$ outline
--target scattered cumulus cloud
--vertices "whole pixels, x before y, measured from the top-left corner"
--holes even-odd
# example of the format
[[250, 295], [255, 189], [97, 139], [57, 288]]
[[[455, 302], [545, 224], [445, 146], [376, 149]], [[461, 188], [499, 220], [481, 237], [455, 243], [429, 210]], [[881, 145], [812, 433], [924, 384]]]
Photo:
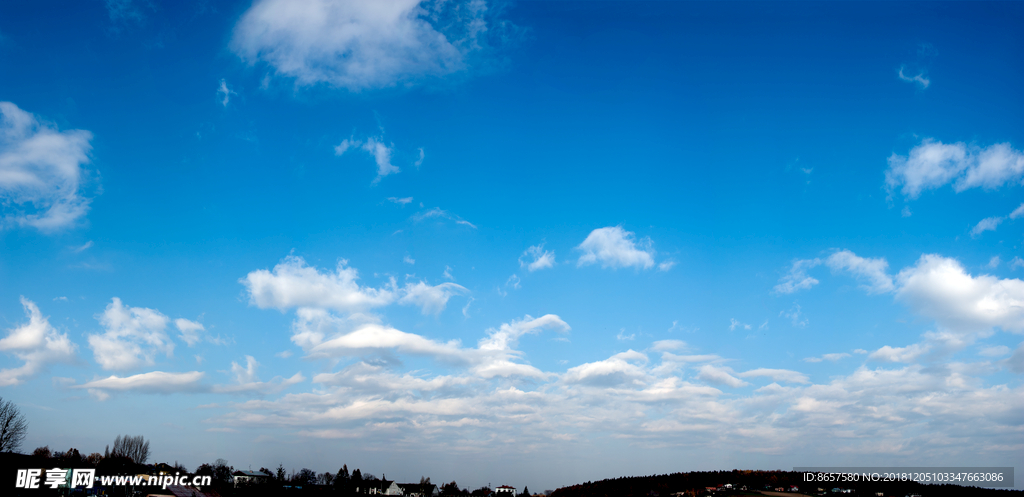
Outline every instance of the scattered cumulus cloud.
[[339, 0], [315, 0], [299, 3], [289, 0], [258, 0], [243, 14], [235, 27], [230, 47], [240, 58], [251, 64], [264, 63], [276, 74], [293, 79], [298, 86], [325, 85], [355, 92], [411, 84], [424, 78], [441, 77], [467, 69], [467, 57], [482, 48], [489, 29], [486, 4], [483, 0], [460, 1], [393, 0], [369, 2], [351, 2]]
[[202, 340], [202, 334], [205, 330], [205, 327], [200, 323], [182, 318], [174, 320], [175, 325], [178, 329], [180, 333], [179, 337], [190, 347], [192, 347]]
[[397, 286], [394, 281], [380, 288], [361, 287], [358, 283], [358, 271], [348, 266], [347, 260], [340, 260], [334, 271], [322, 272], [316, 268], [308, 266], [303, 258], [296, 256], [287, 256], [271, 270], [254, 270], [240, 281], [249, 293], [250, 303], [262, 309], [271, 308], [282, 310], [298, 307], [320, 308], [346, 312], [358, 312], [391, 304], [398, 296]]
[[901, 270], [897, 277], [898, 290], [895, 297], [906, 304], [917, 314], [934, 320], [941, 330], [963, 336], [983, 335], [995, 327], [1014, 333], [1024, 333], [1024, 282], [1019, 279], [1002, 279], [989, 275], [972, 276], [957, 260], [934, 254], [926, 254], [921, 256], [915, 265]]
[[886, 187], [891, 195], [898, 190], [908, 199], [915, 199], [925, 190], [934, 189], [952, 183], [954, 191], [960, 192], [973, 188], [996, 189], [1008, 183], [1019, 183], [1024, 172], [1024, 154], [1012, 148], [1008, 142], [982, 147], [961, 143], [946, 144], [932, 139], [926, 139], [910, 150], [909, 155], [903, 156], [894, 153], [888, 158], [889, 169], [885, 172]]
[[21, 109], [11, 102], [0, 102], [0, 203], [3, 207], [3, 224], [32, 227], [44, 232], [52, 232], [72, 225], [87, 214], [90, 201], [81, 191], [85, 171], [84, 167], [90, 160], [92, 133], [82, 130], [59, 130], [56, 126], [42, 121], [34, 115]]
[[408, 255], [405, 255], [403, 258], [403, 262], [407, 264], [413, 265], [415, 264], [415, 260]]
[[825, 264], [835, 272], [846, 272], [865, 283], [860, 287], [871, 293], [886, 293], [892, 291], [894, 287], [891, 276], [887, 274], [888, 262], [883, 258], [862, 258], [848, 250], [841, 250], [826, 258]]
[[155, 355], [160, 352], [171, 358], [175, 346], [165, 332], [170, 319], [155, 309], [125, 306], [119, 298], [114, 297], [103, 313], [96, 317], [105, 329], [104, 333], [87, 335], [87, 340], [97, 362], [104, 370], [127, 370], [153, 364]]
[[406, 197], [402, 198], [392, 197], [388, 197], [387, 201], [403, 206], [403, 207], [413, 201], [413, 197]]
[[0, 340], [0, 351], [13, 355], [22, 362], [22, 366], [0, 370], [0, 386], [11, 386], [21, 384], [27, 379], [41, 372], [51, 363], [70, 361], [75, 357], [77, 346], [71, 342], [66, 333], [59, 333], [49, 322], [48, 317], [44, 317], [35, 303], [21, 296], [21, 303], [29, 321], [15, 328], [9, 329], [7, 335]]
[[599, 263], [604, 268], [622, 268], [633, 267], [639, 269], [649, 269], [654, 266], [654, 252], [651, 248], [652, 243], [648, 237], [637, 241], [633, 232], [626, 231], [620, 226], [594, 229], [576, 249], [583, 253], [578, 260], [577, 267]]

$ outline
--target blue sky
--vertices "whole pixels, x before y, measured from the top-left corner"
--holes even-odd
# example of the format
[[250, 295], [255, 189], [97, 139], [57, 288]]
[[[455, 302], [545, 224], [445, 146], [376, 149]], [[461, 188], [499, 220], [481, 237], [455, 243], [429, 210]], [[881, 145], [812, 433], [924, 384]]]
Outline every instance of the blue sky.
[[0, 329], [0, 395], [21, 405], [31, 424], [24, 447], [100, 451], [120, 433], [142, 434], [152, 441], [153, 458], [196, 466], [223, 457], [236, 467], [284, 466], [334, 472], [343, 464], [410, 482], [423, 475], [473, 488], [489, 483], [546, 488], [609, 477], [688, 470], [836, 465], [1019, 465], [1023, 462], [1024, 270], [1021, 249], [1024, 219], [1023, 8], [1015, 3], [795, 3], [382, 1], [7, 3], [0, 6]]

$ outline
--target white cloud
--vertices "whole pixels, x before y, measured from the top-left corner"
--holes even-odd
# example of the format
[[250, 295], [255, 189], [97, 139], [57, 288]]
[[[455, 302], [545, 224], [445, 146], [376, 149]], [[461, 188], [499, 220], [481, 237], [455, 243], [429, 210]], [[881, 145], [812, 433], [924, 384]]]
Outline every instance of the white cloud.
[[438, 314], [445, 309], [448, 301], [453, 295], [467, 295], [470, 291], [463, 286], [450, 282], [446, 282], [433, 286], [421, 281], [414, 284], [406, 284], [402, 291], [404, 295], [398, 300], [398, 304], [421, 306], [423, 315], [432, 314]]
[[[372, 183], [377, 183], [384, 177], [388, 175], [400, 172], [399, 168], [391, 163], [394, 150], [394, 145], [386, 145], [383, 141], [383, 137], [369, 137], [365, 141], [357, 140], [353, 138], [345, 139], [334, 148], [335, 156], [341, 156], [350, 149], [359, 148], [373, 157], [377, 167], [377, 175]], [[406, 199], [396, 199], [396, 203], [404, 204], [409, 202], [401, 202]]]
[[739, 321], [734, 318], [730, 318], [730, 322], [729, 329], [731, 331], [735, 330], [736, 328], [740, 328], [749, 330], [751, 329], [751, 325], [744, 323]]
[[997, 255], [998, 256], [993, 256], [986, 265], [987, 268], [993, 269], [997, 268], [1001, 263], [1002, 262], [999, 256]]
[[154, 363], [154, 356], [158, 353], [164, 353], [169, 357], [173, 354], [174, 344], [164, 331], [169, 323], [169, 318], [158, 311], [153, 309], [135, 307], [127, 308], [118, 297], [114, 297], [103, 313], [96, 318], [105, 329], [103, 334], [92, 334], [87, 336], [88, 342], [96, 360], [104, 370], [127, 370]]
[[1022, 259], [1018, 256], [1015, 256], [1010, 262], [1009, 264], [1012, 270], [1015, 270], [1020, 267], [1024, 267], [1024, 259]]
[[736, 376], [743, 378], [760, 377], [767, 377], [774, 381], [805, 384], [810, 383], [807, 375], [796, 371], [781, 369], [758, 368], [737, 374]]
[[247, 393], [270, 394], [277, 393], [292, 385], [302, 382], [306, 379], [300, 372], [287, 379], [278, 376], [267, 382], [260, 382], [256, 371], [260, 364], [254, 357], [246, 355], [246, 366], [242, 366], [232, 360], [231, 367], [231, 374], [235, 376], [234, 384], [219, 385], [213, 386], [213, 391], [221, 393]]
[[413, 265], [415, 264], [415, 260], [408, 255], [405, 255], [403, 258], [403, 262], [408, 264]]
[[687, 346], [686, 342], [681, 340], [669, 339], [656, 341], [652, 345], [651, 350], [658, 351], [686, 350]]
[[236, 25], [230, 46], [236, 54], [249, 63], [265, 62], [278, 74], [295, 79], [298, 85], [324, 84], [353, 91], [381, 88], [410, 83], [426, 77], [439, 77], [465, 70], [467, 55], [481, 47], [482, 37], [489, 29], [485, 17], [488, 8], [483, 1], [456, 2], [409, 0], [385, 0], [370, 2], [352, 2], [337, 0], [312, 0], [301, 2], [289, 0], [258, 0], [246, 11]]
[[658, 270], [663, 272], [668, 271], [678, 263], [674, 260], [668, 259], [658, 264]]
[[731, 375], [732, 369], [725, 367], [719, 367], [709, 364], [705, 364], [699, 368], [698, 378], [706, 382], [719, 385], [723, 385], [735, 388], [749, 385], [750, 384]]
[[40, 121], [36, 116], [21, 109], [11, 102], [0, 102], [0, 205], [4, 206], [6, 223], [32, 227], [48, 233], [69, 226], [86, 215], [90, 200], [82, 196], [80, 189], [84, 173], [83, 166], [89, 163], [92, 133], [82, 130], [59, 131], [54, 125]]
[[927, 253], [921, 257], [914, 266], [903, 269], [897, 276], [898, 287], [897, 298], [907, 304], [918, 314], [934, 320], [942, 331], [952, 332], [962, 336], [984, 335], [994, 327], [1016, 333], [1024, 332], [1024, 282], [1019, 279], [1002, 279], [989, 275], [973, 276], [967, 273], [957, 260]]
[[891, 291], [895, 288], [891, 276], [887, 274], [888, 262], [883, 258], [872, 259], [860, 257], [848, 250], [841, 250], [828, 257], [825, 262], [833, 271], [847, 271], [857, 278], [867, 283], [861, 286], [870, 293], [886, 293]]
[[636, 336], [636, 332], [628, 335], [625, 334], [625, 328], [622, 328], [616, 336], [616, 339], [622, 341], [630, 341], [635, 340]]
[[138, 23], [142, 21], [145, 17], [141, 11], [137, 8], [137, 4], [133, 6], [133, 0], [105, 0], [106, 6], [110, 20], [115, 23], [132, 21]]
[[1009, 215], [1009, 219], [1013, 220], [1024, 216], [1024, 203], [1013, 210]]
[[205, 331], [204, 326], [200, 323], [181, 318], [174, 320], [175, 325], [181, 333], [180, 338], [187, 343], [188, 347], [192, 347], [202, 340], [201, 332]]
[[780, 294], [791, 294], [801, 290], [809, 289], [820, 282], [807, 274], [807, 270], [815, 267], [821, 264], [821, 260], [816, 258], [814, 259], [804, 259], [794, 261], [788, 273], [780, 279], [780, 281], [773, 289], [774, 292]]
[[1011, 357], [1007, 359], [1007, 364], [1010, 370], [1017, 373], [1024, 373], [1024, 341], [1015, 350]]
[[852, 356], [848, 353], [828, 353], [830, 354], [825, 354], [820, 357], [811, 357], [803, 359], [805, 362], [816, 363], [820, 362], [825, 361], [835, 362], [839, 360], [848, 357]]
[[901, 66], [898, 74], [898, 78], [906, 82], [916, 83], [920, 85], [922, 89], [926, 89], [930, 84], [930, 80], [924, 76], [923, 72], [913, 76], [908, 76], [905, 72], [905, 66]]
[[465, 220], [460, 217], [436, 207], [426, 211], [418, 213], [412, 216], [413, 221], [419, 222], [428, 219], [437, 218], [453, 220], [458, 224], [465, 225], [477, 230], [475, 225]]
[[510, 287], [514, 289], [519, 289], [521, 286], [521, 279], [516, 274], [512, 274], [507, 280], [504, 287]]
[[1001, 224], [1004, 219], [1001, 217], [990, 217], [981, 220], [971, 229], [970, 234], [972, 238], [977, 238], [985, 231], [995, 231], [1000, 223]]
[[48, 318], [43, 316], [35, 303], [21, 296], [21, 303], [30, 321], [20, 326], [9, 330], [7, 336], [0, 340], [0, 351], [11, 353], [24, 363], [20, 367], [0, 370], [0, 386], [11, 386], [21, 384], [26, 379], [44, 370], [48, 364], [56, 362], [66, 362], [74, 358], [77, 346], [70, 341], [66, 333], [60, 333], [50, 325]]
[[413, 201], [413, 197], [406, 197], [402, 198], [392, 197], [388, 197], [387, 200], [400, 205], [405, 206]]
[[[663, 352], [661, 363], [633, 350], [573, 367], [562, 374], [547, 373], [522, 361], [492, 362], [493, 369], [512, 376], [473, 374], [482, 349], [463, 349], [468, 375], [452, 368], [439, 375], [420, 368], [404, 373], [382, 361], [364, 361], [314, 376], [315, 389], [270, 400], [249, 401], [228, 406], [231, 411], [210, 420], [216, 428], [281, 428], [294, 433], [302, 440], [328, 437], [356, 442], [397, 444], [414, 451], [458, 450], [472, 455], [526, 446], [535, 451], [564, 447], [565, 440], [610, 436], [634, 446], [654, 449], [682, 445], [703, 450], [728, 445], [759, 453], [801, 453], [823, 458], [839, 453], [850, 460], [877, 461], [880, 453], [895, 459], [910, 457], [940, 460], [989, 452], [998, 454], [1019, 452], [1019, 443], [1006, 437], [1014, 432], [1016, 415], [1024, 406], [1024, 390], [977, 376], [999, 371], [991, 365], [950, 363], [940, 367], [907, 366], [893, 369], [860, 367], [849, 373], [831, 377], [827, 383], [804, 383], [800, 371], [755, 370], [737, 374], [728, 368], [706, 364], [724, 359], [710, 354], [700, 359]], [[728, 394], [696, 380], [736, 387], [745, 386], [741, 376], [791, 382], [785, 386], [776, 383]], [[514, 337], [538, 320], [525, 318], [518, 324], [503, 325]], [[516, 351], [503, 338], [494, 344], [499, 351]], [[693, 382], [683, 379], [693, 361], [697, 362]], [[1024, 361], [1005, 361], [1006, 367], [1024, 370]]]
[[996, 346], [983, 347], [979, 351], [979, 355], [987, 357], [1001, 357], [1010, 354], [1010, 348], [1004, 345], [998, 345]]
[[587, 363], [571, 368], [562, 376], [562, 380], [567, 383], [578, 383], [593, 386], [607, 386], [630, 385], [643, 386], [648, 376], [643, 367], [648, 361], [648, 356], [630, 349], [625, 352], [616, 354], [605, 360]]
[[549, 376], [532, 366], [515, 361], [522, 355], [514, 349], [522, 335], [538, 333], [546, 328], [562, 332], [569, 331], [569, 326], [556, 315], [546, 315], [536, 319], [529, 316], [502, 325], [496, 329], [489, 329], [487, 337], [481, 339], [477, 348], [464, 348], [458, 340], [452, 340], [444, 343], [415, 334], [376, 324], [365, 325], [351, 332], [335, 336], [310, 349], [310, 357], [332, 357], [398, 353], [430, 357], [449, 364], [466, 366], [474, 376], [482, 378], [517, 376], [542, 379]]
[[930, 351], [930, 347], [925, 344], [912, 344], [905, 347], [892, 347], [887, 345], [882, 347], [869, 355], [867, 359], [885, 362], [900, 362], [907, 363], [914, 362], [919, 358]]
[[184, 392], [199, 392], [208, 390], [200, 382], [204, 376], [203, 372], [196, 371], [180, 373], [154, 371], [126, 377], [120, 377], [113, 375], [107, 378], [99, 379], [71, 387], [86, 389], [100, 400], [105, 400], [109, 398], [111, 392], [131, 392], [166, 394]]
[[620, 226], [594, 229], [576, 249], [583, 252], [578, 261], [577, 267], [600, 262], [603, 268], [620, 268], [631, 267], [649, 269], [654, 266], [654, 251], [650, 248], [651, 242], [648, 237], [636, 242], [634, 233], [626, 231]]
[[886, 186], [890, 193], [899, 189], [903, 195], [911, 199], [916, 198], [925, 190], [937, 188], [951, 182], [956, 192], [978, 187], [989, 189], [995, 189], [1009, 182], [1019, 181], [1024, 172], [1024, 154], [1014, 149], [1007, 143], [996, 144], [983, 148], [962, 143], [946, 144], [928, 138], [911, 150], [908, 157], [894, 154], [888, 159], [889, 168], [886, 172]]
[[229, 88], [227, 84], [225, 79], [221, 79], [219, 86], [217, 90], [217, 94], [222, 106], [226, 107], [230, 100], [230, 95], [237, 95], [237, 93]]
[[555, 259], [555, 255], [554, 251], [543, 251], [544, 243], [534, 246], [530, 246], [518, 259], [521, 267], [526, 267], [531, 272], [546, 268], [554, 267]]
[[240, 280], [250, 295], [250, 303], [262, 309], [275, 308], [282, 310], [298, 307], [310, 307], [328, 309], [345, 312], [357, 312], [387, 305], [395, 301], [398, 293], [393, 280], [388, 286], [377, 289], [362, 287], [357, 284], [358, 274], [356, 269], [347, 267], [347, 260], [340, 260], [335, 271], [322, 273], [317, 268], [308, 266], [303, 258], [296, 256], [288, 256], [275, 266], [272, 271], [264, 270], [253, 271]]
[[801, 319], [801, 306], [797, 304], [794, 304], [789, 311], [781, 311], [779, 315], [781, 317], [785, 317], [790, 319], [793, 326], [800, 327], [804, 327], [810, 322], [805, 318]]
[[91, 240], [86, 242], [86, 243], [82, 245], [77, 247], [73, 247], [72, 250], [75, 253], [80, 253], [90, 248], [95, 244]]

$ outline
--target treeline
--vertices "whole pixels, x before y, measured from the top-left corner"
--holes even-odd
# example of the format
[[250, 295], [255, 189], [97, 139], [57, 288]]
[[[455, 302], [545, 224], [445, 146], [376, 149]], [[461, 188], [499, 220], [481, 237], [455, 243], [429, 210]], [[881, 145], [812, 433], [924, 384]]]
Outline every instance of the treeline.
[[724, 471], [692, 472], [647, 476], [624, 477], [574, 485], [557, 489], [550, 497], [672, 497], [674, 493], [692, 497], [707, 494], [706, 488], [729, 484], [737, 488], [745, 486], [749, 492], [734, 490], [730, 492], [714, 492], [719, 495], [732, 493], [734, 495], [791, 486], [799, 487], [800, 493], [815, 494], [820, 487], [830, 494], [833, 487], [852, 489], [859, 496], [875, 496], [877, 491], [886, 496], [901, 496], [917, 494], [927, 497], [960, 497], [965, 495], [1001, 497], [1020, 496], [1024, 491], [958, 486], [960, 485], [925, 485], [914, 482], [857, 482], [833, 483], [803, 482], [803, 473], [781, 471], [733, 470]]
[[[0, 478], [14, 481], [18, 469], [49, 469], [53, 468], [72, 469], [93, 468], [98, 476], [179, 474], [210, 477], [211, 485], [200, 489], [204, 494], [225, 497], [257, 497], [283, 494], [324, 497], [357, 497], [372, 493], [372, 488], [381, 486], [381, 478], [355, 469], [350, 472], [346, 463], [336, 473], [328, 472], [319, 473], [307, 468], [288, 471], [281, 463], [274, 469], [262, 467], [256, 472], [266, 477], [251, 478], [239, 484], [235, 483], [235, 468], [223, 459], [201, 464], [193, 472], [178, 462], [149, 464], [150, 444], [141, 436], [117, 436], [112, 446], [107, 445], [103, 453], [95, 452], [85, 455], [74, 447], [64, 451], [53, 451], [47, 446], [37, 448], [30, 454], [0, 453]], [[460, 487], [454, 480], [436, 487], [442, 497], [488, 497], [494, 492], [486, 486], [472, 490]], [[424, 497], [430, 497], [434, 488], [429, 477], [421, 477], [415, 492]], [[148, 488], [115, 487], [111, 489], [113, 497], [130, 496], [140, 489], [143, 494], [151, 493]], [[16, 490], [14, 495], [32, 495], [38, 497], [50, 494], [67, 494], [41, 486], [28, 492]], [[529, 497], [528, 487], [516, 497]], [[72, 489], [71, 496], [84, 492], [82, 488]]]

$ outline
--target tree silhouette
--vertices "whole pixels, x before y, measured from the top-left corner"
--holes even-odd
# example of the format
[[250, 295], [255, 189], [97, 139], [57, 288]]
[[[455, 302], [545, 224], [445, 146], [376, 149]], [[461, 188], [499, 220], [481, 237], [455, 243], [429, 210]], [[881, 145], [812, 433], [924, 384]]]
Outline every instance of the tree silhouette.
[[118, 435], [109, 454], [109, 457], [125, 457], [137, 464], [144, 464], [149, 459], [150, 453], [150, 445], [148, 441], [145, 441], [142, 435], [133, 437], [126, 435], [124, 436]]
[[9, 400], [5, 401], [0, 396], [0, 452], [15, 452], [20, 448], [27, 431], [27, 422], [17, 406]]

